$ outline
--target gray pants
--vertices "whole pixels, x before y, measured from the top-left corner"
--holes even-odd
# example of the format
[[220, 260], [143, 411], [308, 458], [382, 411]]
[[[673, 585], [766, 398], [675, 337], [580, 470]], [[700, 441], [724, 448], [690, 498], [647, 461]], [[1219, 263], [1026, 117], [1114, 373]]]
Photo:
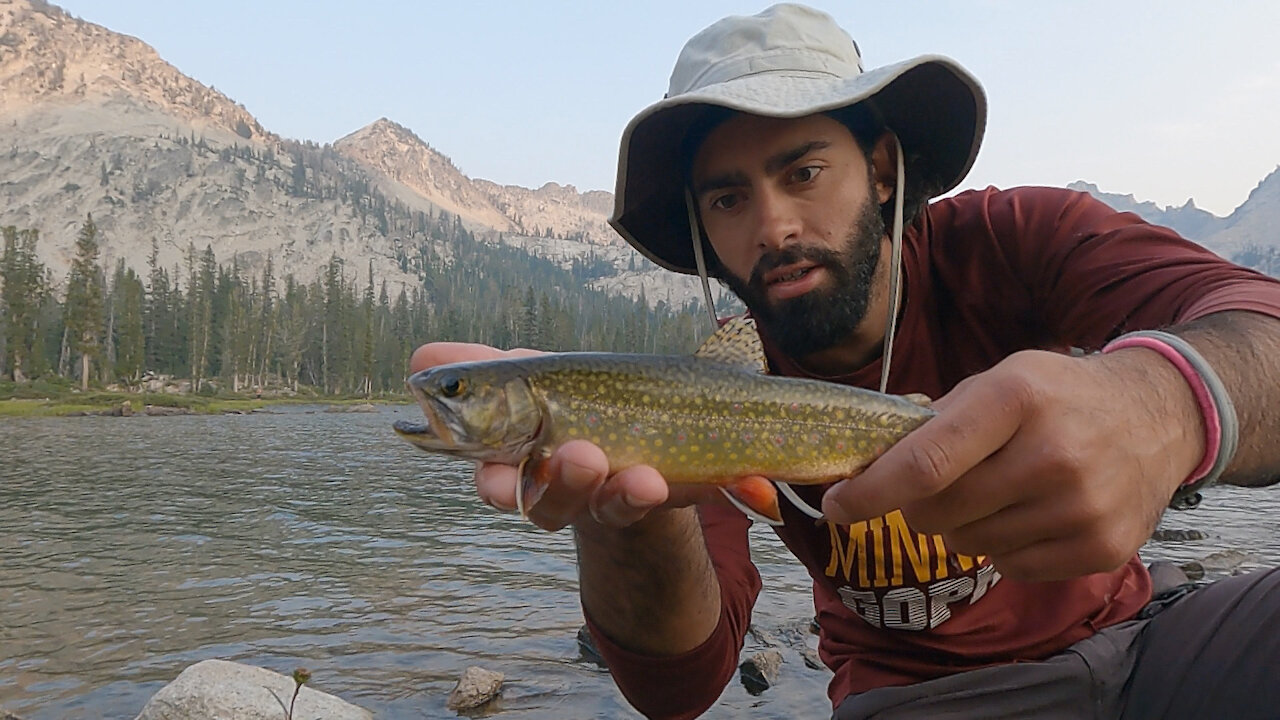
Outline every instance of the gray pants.
[[1280, 568], [1225, 579], [1160, 602], [1159, 596], [1137, 619], [1109, 627], [1042, 662], [1013, 664], [970, 671], [908, 686], [876, 689], [847, 698], [835, 711], [834, 720], [927, 718], [949, 720], [988, 718], [1040, 718], [1056, 720], [1110, 719], [1145, 720], [1224, 718], [1239, 720], [1280, 718]]

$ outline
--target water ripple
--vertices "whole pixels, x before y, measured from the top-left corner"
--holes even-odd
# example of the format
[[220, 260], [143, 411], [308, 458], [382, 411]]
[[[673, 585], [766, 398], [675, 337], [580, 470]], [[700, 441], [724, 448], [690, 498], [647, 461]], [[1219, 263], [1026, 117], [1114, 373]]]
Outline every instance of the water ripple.
[[[603, 671], [579, 660], [574, 634], [581, 623], [571, 536], [541, 532], [514, 516], [494, 512], [475, 499], [469, 465], [426, 456], [401, 442], [388, 430], [392, 420], [416, 414], [412, 408], [386, 408], [376, 414], [328, 414], [304, 408], [273, 414], [221, 417], [21, 419], [0, 425], [0, 707], [31, 719], [134, 717], [149, 696], [193, 662], [216, 656], [289, 672], [299, 664], [313, 669], [315, 685], [390, 717], [451, 716], [443, 701], [464, 666], [479, 664], [506, 672], [508, 681], [500, 709], [523, 718], [635, 717]], [[1222, 572], [1280, 562], [1274, 519], [1280, 509], [1275, 493], [1222, 489], [1193, 514], [1168, 514], [1167, 527], [1207, 530], [1208, 541], [1150, 544], [1144, 554], [1185, 562], [1225, 550], [1246, 551], [1224, 559]], [[734, 682], [708, 717], [827, 718], [824, 674], [805, 670], [794, 656], [783, 667], [783, 683], [767, 696], [753, 698]], [[767, 530], [752, 530], [753, 554], [766, 580], [756, 617], [779, 626], [800, 627], [812, 613], [809, 579]]]

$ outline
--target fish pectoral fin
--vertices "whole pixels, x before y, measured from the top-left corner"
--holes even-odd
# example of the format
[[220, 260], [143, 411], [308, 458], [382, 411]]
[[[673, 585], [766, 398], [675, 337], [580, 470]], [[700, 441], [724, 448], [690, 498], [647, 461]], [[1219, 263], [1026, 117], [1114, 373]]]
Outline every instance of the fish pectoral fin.
[[719, 487], [729, 502], [750, 518], [762, 521], [774, 526], [783, 524], [778, 498], [777, 489], [769, 479], [758, 475], [740, 477], [739, 478]]
[[535, 450], [520, 463], [519, 470], [519, 487], [516, 494], [517, 507], [522, 517], [527, 517], [528, 512], [541, 498], [551, 483], [550, 468], [550, 451], [544, 448]]
[[750, 370], [754, 372], [767, 372], [767, 363], [754, 319], [746, 316], [738, 316], [727, 321], [716, 330], [694, 353], [696, 357]]
[[906, 400], [917, 405], [924, 407], [931, 407], [932, 403], [932, 398], [922, 393], [911, 393], [901, 396]]

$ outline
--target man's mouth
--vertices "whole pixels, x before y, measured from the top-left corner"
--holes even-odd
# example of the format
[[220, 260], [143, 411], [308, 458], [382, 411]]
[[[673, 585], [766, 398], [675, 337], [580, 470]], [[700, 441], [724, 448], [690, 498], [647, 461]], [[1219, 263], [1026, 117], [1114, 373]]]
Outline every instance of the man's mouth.
[[771, 271], [765, 274], [762, 279], [767, 294], [771, 299], [778, 300], [799, 296], [810, 291], [814, 287], [821, 277], [821, 266], [813, 263], [801, 263], [784, 266]]

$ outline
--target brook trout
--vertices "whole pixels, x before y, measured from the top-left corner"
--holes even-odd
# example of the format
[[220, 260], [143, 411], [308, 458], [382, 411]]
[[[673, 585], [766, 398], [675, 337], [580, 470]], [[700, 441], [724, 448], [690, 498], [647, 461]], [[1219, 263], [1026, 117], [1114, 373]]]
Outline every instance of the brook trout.
[[738, 352], [725, 353], [712, 341], [744, 330], [722, 328], [694, 357], [598, 353], [565, 353], [438, 366], [413, 375], [407, 383], [426, 414], [426, 424], [397, 421], [395, 431], [423, 450], [462, 458], [520, 465], [521, 486], [517, 499], [522, 514], [535, 504], [550, 481], [546, 468], [552, 451], [569, 440], [584, 439], [601, 446], [613, 472], [641, 463], [655, 467], [669, 483], [709, 483], [719, 486], [736, 506], [775, 524], [782, 521], [773, 480], [788, 498], [813, 515], [785, 484], [821, 484], [853, 476], [901, 438], [935, 414], [920, 401], [822, 381], [766, 375], [760, 372], [762, 354], [745, 358]]

